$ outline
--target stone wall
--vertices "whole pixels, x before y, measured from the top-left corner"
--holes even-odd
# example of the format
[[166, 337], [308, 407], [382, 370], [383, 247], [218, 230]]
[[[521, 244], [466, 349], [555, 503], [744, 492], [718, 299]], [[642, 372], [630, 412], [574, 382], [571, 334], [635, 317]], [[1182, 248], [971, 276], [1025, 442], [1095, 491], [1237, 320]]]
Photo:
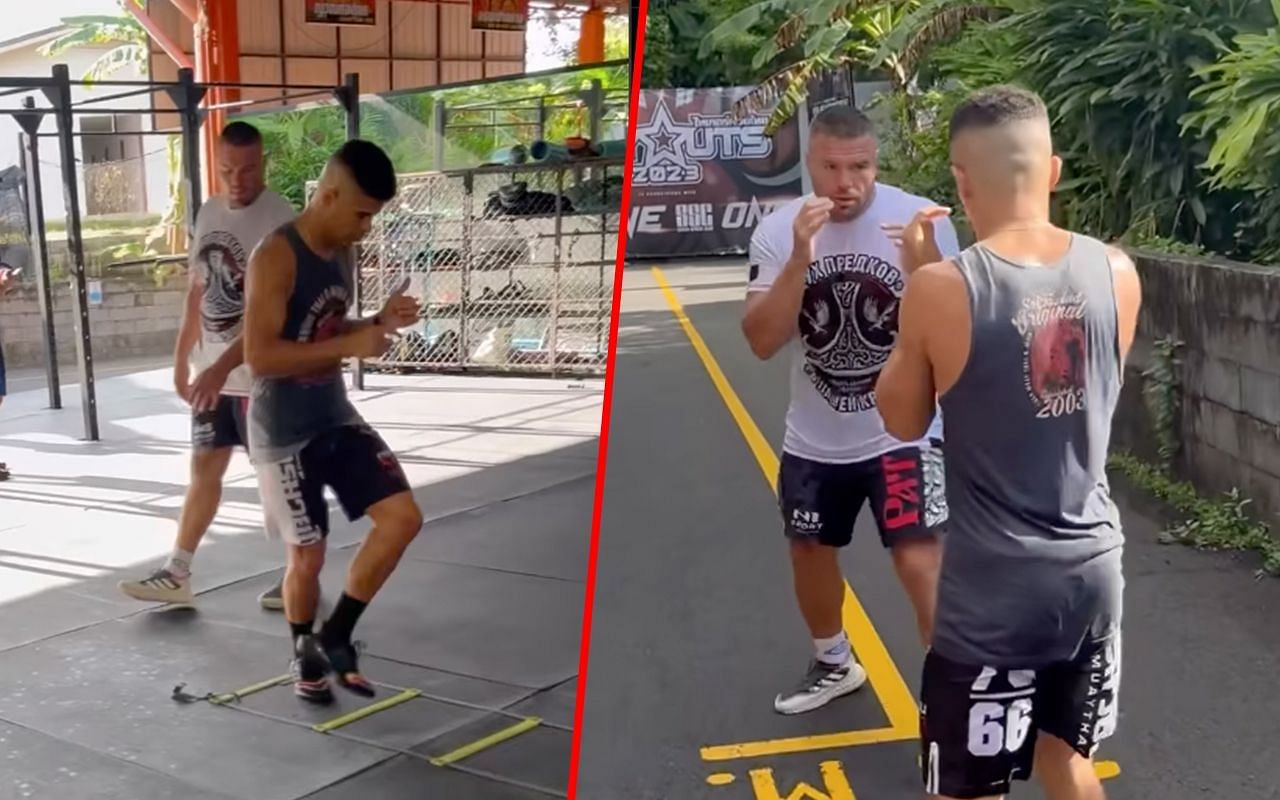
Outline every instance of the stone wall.
[[1214, 493], [1237, 488], [1252, 501], [1253, 512], [1276, 529], [1280, 527], [1280, 389], [1280, 269], [1135, 252], [1143, 285], [1143, 307], [1135, 349], [1127, 370], [1126, 385], [1112, 441], [1150, 458], [1155, 454], [1154, 433], [1142, 395], [1143, 371], [1150, 362], [1152, 342], [1169, 336], [1182, 342], [1179, 355], [1182, 400], [1177, 425], [1181, 443], [1177, 470], [1204, 492]]
[[[90, 307], [90, 332], [94, 360], [104, 362], [113, 360], [157, 356], [172, 353], [182, 313], [184, 291], [181, 277], [171, 278], [162, 287], [149, 275], [142, 274], [102, 279], [102, 305]], [[12, 370], [43, 366], [44, 360], [39, 304], [34, 286], [24, 286], [0, 299], [0, 337], [8, 367]], [[55, 331], [60, 363], [74, 363], [76, 342], [71, 288], [64, 282], [55, 289]]]

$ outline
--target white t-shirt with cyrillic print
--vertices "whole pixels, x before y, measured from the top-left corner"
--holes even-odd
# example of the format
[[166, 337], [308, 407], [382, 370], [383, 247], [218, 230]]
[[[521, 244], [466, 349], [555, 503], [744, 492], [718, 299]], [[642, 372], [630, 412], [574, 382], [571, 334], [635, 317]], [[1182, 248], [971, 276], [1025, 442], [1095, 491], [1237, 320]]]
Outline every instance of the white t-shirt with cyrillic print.
[[[288, 201], [270, 190], [264, 190], [250, 206], [232, 209], [224, 196], [213, 196], [200, 208], [189, 254], [191, 270], [201, 278], [204, 287], [200, 304], [200, 338], [192, 354], [192, 362], [198, 374], [214, 364], [241, 332], [244, 312], [244, 282], [250, 256], [263, 239], [297, 215]], [[248, 397], [252, 383], [248, 366], [242, 363], [231, 372], [223, 387], [222, 394]]]
[[[875, 383], [897, 339], [899, 307], [905, 285], [897, 248], [880, 226], [885, 223], [907, 224], [918, 211], [934, 202], [877, 182], [871, 206], [853, 221], [826, 223], [814, 237], [815, 260], [809, 267], [799, 321], [799, 334], [788, 345], [792, 359], [784, 451], [805, 459], [829, 463], [850, 463], [874, 458], [904, 445], [886, 431], [876, 407]], [[750, 277], [748, 291], [766, 291], [781, 272], [793, 250], [793, 221], [809, 196], [794, 199], [762, 219], [752, 237], [749, 250]], [[946, 258], [959, 253], [958, 239], [949, 219], [934, 222], [939, 248]], [[941, 415], [937, 413], [925, 439], [942, 437]]]

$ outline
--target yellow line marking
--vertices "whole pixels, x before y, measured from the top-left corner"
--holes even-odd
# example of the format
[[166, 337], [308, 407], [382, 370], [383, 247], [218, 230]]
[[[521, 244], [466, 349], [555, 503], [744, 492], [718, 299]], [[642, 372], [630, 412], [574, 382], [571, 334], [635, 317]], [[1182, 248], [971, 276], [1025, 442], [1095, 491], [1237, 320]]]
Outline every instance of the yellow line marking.
[[706, 777], [706, 783], [715, 786], [722, 786], [730, 784], [736, 780], [736, 776], [731, 773], [714, 773]]
[[[908, 740], [918, 737], [918, 706], [862, 605], [846, 581], [846, 591], [842, 614], [845, 628], [868, 675], [868, 679], [890, 723], [888, 728], [777, 740], [753, 742], [703, 748], [703, 758], [707, 760], [786, 753], [846, 746], [851, 736], [865, 743]], [[700, 335], [688, 317], [662, 271], [654, 266], [652, 272], [672, 312], [682, 327], [738, 426], [772, 490], [777, 493], [778, 458], [742, 403]], [[740, 750], [742, 755], [727, 755]]]
[[1105, 780], [1115, 778], [1121, 774], [1121, 769], [1119, 764], [1114, 761], [1099, 761], [1095, 763], [1095, 771], [1100, 779]]
[[358, 721], [379, 712], [399, 705], [421, 695], [420, 691], [416, 689], [407, 689], [397, 694], [335, 718], [312, 726], [313, 730], [320, 733], [325, 733]]
[[256, 693], [290, 682], [292, 677], [286, 674], [269, 679], [232, 692], [216, 695], [210, 698], [210, 704], [221, 705], [230, 703]]
[[436, 766], [444, 766], [456, 762], [515, 737], [540, 725], [542, 720], [536, 717], [529, 717], [515, 724], [441, 756], [430, 758], [430, 763]]

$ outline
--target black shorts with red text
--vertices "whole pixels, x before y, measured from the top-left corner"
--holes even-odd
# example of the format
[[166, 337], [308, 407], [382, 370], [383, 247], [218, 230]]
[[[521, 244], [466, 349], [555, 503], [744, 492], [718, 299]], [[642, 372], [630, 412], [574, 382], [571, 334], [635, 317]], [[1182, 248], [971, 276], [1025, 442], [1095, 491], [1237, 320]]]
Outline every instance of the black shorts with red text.
[[964, 800], [1010, 794], [1013, 781], [1026, 781], [1031, 777], [1038, 734], [1044, 733], [1060, 739], [1082, 756], [1091, 759], [1100, 743], [1116, 732], [1121, 660], [1121, 636], [1118, 629], [1108, 637], [1084, 642], [1072, 660], [1034, 669], [1001, 668], [956, 662], [931, 651], [926, 654], [922, 675], [920, 721], [923, 783], [926, 793]]
[[864, 461], [842, 464], [811, 461], [785, 452], [782, 456], [778, 482], [778, 498], [787, 537], [793, 539], [810, 539], [831, 547], [844, 547], [851, 543], [856, 519], [869, 501], [884, 547], [891, 547], [905, 539], [935, 536], [941, 532], [948, 517], [941, 442], [935, 441], [924, 447], [909, 445]]
[[307, 546], [323, 542], [330, 530], [328, 507], [324, 494], [326, 485], [332, 490], [348, 519], [354, 522], [378, 502], [411, 489], [397, 458], [377, 432], [367, 425], [354, 425], [335, 428], [316, 437], [299, 452], [284, 461], [258, 463], [256, 467], [268, 533], [292, 545]]

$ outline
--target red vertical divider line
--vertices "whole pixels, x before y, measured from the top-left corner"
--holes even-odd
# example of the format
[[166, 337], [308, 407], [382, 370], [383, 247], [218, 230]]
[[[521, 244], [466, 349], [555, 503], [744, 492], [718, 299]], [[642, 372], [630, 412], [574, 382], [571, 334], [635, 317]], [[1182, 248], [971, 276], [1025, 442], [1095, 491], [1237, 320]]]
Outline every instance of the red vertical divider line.
[[627, 131], [627, 153], [620, 210], [618, 247], [616, 257], [600, 438], [598, 451], [592, 528], [590, 537], [575, 709], [567, 796], [569, 800], [576, 800], [580, 766], [583, 718], [586, 696], [591, 632], [596, 583], [598, 553], [603, 505], [612, 401], [616, 375], [617, 342], [631, 194], [644, 48], [645, 25], [649, 0], [640, 0], [638, 19], [634, 21], [636, 36], [630, 79], [629, 109]]

